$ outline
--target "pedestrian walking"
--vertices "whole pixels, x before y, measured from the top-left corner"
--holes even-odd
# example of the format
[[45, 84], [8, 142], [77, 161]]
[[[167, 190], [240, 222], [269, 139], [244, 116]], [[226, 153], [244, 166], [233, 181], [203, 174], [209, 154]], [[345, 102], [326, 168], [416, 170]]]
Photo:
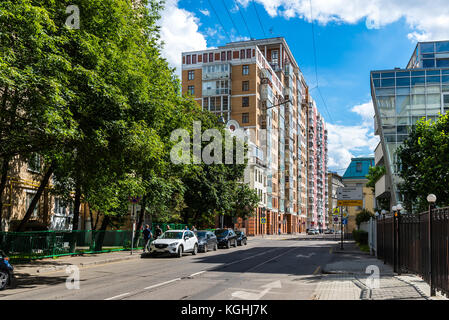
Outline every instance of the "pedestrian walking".
[[194, 227], [196, 226], [192, 226], [192, 229], [190, 229], [194, 232], [195, 232], [198, 230]]
[[279, 227], [278, 232], [280, 236], [281, 234], [281, 227]]
[[159, 238], [162, 234], [163, 232], [159, 225], [157, 225], [155, 231], [155, 240]]
[[148, 250], [149, 252], [149, 248], [148, 247], [150, 243], [153, 236], [150, 228], [148, 224], [145, 227], [144, 231], [143, 229], [144, 245], [143, 251], [144, 253]]
[[189, 230], [188, 226], [186, 225], [184, 230]]

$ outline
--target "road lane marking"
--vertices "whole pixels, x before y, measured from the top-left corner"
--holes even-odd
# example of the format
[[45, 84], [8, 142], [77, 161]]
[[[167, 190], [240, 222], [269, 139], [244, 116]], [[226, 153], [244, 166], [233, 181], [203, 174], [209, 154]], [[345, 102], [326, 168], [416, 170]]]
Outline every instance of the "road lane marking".
[[189, 276], [189, 277], [193, 277], [201, 274], [207, 272], [205, 271], [202, 271], [195, 273]]
[[282, 256], [295, 249], [299, 247], [295, 247], [291, 249], [290, 249], [283, 253], [272, 258], [257, 265], [245, 271], [246, 272], [248, 272], [261, 266], [281, 256]]
[[161, 283], [154, 285], [144, 288], [144, 290], [149, 290], [160, 286], [174, 282], [181, 280], [181, 278], [177, 278], [175, 279], [174, 279]]
[[321, 268], [321, 266], [318, 266], [314, 272], [313, 271], [313, 275], [316, 275], [318, 273]]
[[129, 291], [128, 293], [124, 293], [110, 298], [104, 299], [107, 300], [112, 300], [116, 298], [122, 297], [130, 294]]

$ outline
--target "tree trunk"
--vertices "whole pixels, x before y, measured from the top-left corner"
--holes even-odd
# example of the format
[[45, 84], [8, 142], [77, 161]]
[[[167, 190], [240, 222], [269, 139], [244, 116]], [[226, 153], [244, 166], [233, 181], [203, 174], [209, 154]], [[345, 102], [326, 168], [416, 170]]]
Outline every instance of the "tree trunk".
[[2, 231], [1, 225], [2, 227], [3, 213], [3, 203], [2, 196], [6, 187], [7, 176], [9, 167], [9, 159], [5, 158], [4, 157], [1, 170], [0, 189], [0, 231]]
[[141, 235], [140, 230], [143, 224], [143, 222], [145, 214], [147, 198], [147, 196], [144, 196], [142, 199], [141, 207], [141, 211], [137, 221], [137, 223], [134, 238], [134, 247], [137, 247], [137, 244], [139, 240], [139, 236]]
[[81, 196], [81, 190], [77, 183], [75, 192], [74, 207], [74, 214], [72, 226], [72, 238], [70, 252], [75, 252], [77, 239], [79, 223], [80, 204]]
[[95, 250], [96, 251], [102, 251], [102, 248], [105, 236], [106, 229], [109, 224], [110, 220], [110, 217], [107, 215], [105, 215], [102, 222], [99, 232], [98, 240], [96, 241]]
[[79, 220], [81, 196], [81, 190], [77, 182], [76, 191], [75, 189], [74, 208], [73, 226], [72, 230], [76, 230], [75, 231], [79, 229]]
[[39, 200], [48, 184], [50, 178], [54, 171], [55, 167], [55, 162], [53, 161], [45, 174], [35, 195], [34, 196], [32, 201], [24, 217], [20, 223], [16, 230], [16, 232], [22, 232], [25, 227], [26, 224], [32, 215], [33, 212]]

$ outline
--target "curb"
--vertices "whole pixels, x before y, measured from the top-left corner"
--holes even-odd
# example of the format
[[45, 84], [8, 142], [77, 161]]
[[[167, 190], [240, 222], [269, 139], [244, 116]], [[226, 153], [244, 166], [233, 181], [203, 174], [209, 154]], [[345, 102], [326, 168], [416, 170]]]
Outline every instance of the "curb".
[[125, 257], [119, 257], [106, 259], [102, 260], [87, 262], [82, 262], [78, 264], [66, 264], [58, 266], [46, 268], [40, 268], [36, 269], [36, 273], [41, 273], [39, 274], [46, 273], [61, 270], [62, 270], [70, 266], [75, 265], [81, 268], [84, 267], [94, 265], [104, 264], [133, 259], [137, 258], [141, 256], [140, 254], [135, 254], [137, 255], [132, 255]]

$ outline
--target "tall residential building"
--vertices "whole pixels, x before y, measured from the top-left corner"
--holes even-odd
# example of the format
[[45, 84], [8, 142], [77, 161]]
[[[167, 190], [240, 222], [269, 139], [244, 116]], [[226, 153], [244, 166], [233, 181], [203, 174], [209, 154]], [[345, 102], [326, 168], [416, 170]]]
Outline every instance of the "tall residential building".
[[344, 174], [342, 180], [345, 187], [358, 187], [363, 189], [363, 205], [358, 207], [347, 207], [348, 219], [347, 232], [351, 232], [356, 228], [356, 224], [355, 217], [363, 208], [373, 213], [375, 208], [375, 203], [374, 194], [371, 188], [366, 186], [369, 180], [365, 177], [368, 175], [370, 167], [374, 166], [374, 158], [370, 157], [360, 157], [351, 159], [351, 162]]
[[390, 200], [390, 208], [403, 200], [397, 187], [400, 180], [398, 173], [397, 157], [396, 150], [408, 136], [414, 124], [423, 117], [434, 120], [438, 117], [438, 113], [445, 113], [449, 108], [449, 41], [440, 41], [436, 42], [419, 42], [409, 62], [405, 69], [395, 68], [395, 69], [371, 72], [371, 89], [375, 112], [375, 134], [380, 136], [381, 144], [375, 149], [375, 165], [385, 165], [387, 174], [376, 183], [375, 190], [375, 198], [385, 198]]
[[309, 96], [308, 121], [308, 207], [308, 220], [307, 222], [308, 228], [316, 228], [320, 230], [326, 229], [328, 212], [328, 206], [327, 173], [327, 164], [328, 160], [327, 151], [327, 131], [325, 127], [324, 119], [318, 111], [315, 101]]
[[[337, 208], [337, 194], [338, 188], [343, 187], [344, 187], [344, 184], [341, 176], [336, 173], [332, 172], [329, 172], [328, 175], [328, 227], [330, 223], [331, 224], [337, 224], [331, 220], [335, 209]], [[334, 226], [334, 230], [335, 228], [337, 226]]]
[[[247, 229], [247, 233], [251, 235], [263, 233], [296, 233], [305, 231], [307, 219], [307, 161], [307, 120], [309, 104], [308, 88], [301, 71], [284, 38], [272, 38], [268, 39], [233, 42], [214, 49], [182, 53], [182, 85], [183, 93], [190, 93], [202, 108], [224, 118], [231, 130], [242, 128], [246, 131], [250, 148], [250, 163], [245, 174], [245, 182], [258, 191], [261, 201], [254, 217], [238, 225]], [[261, 225], [259, 218], [266, 215], [267, 225]], [[325, 153], [323, 148], [323, 165], [321, 169], [325, 171], [324, 161]], [[324, 137], [324, 123], [321, 133]]]

